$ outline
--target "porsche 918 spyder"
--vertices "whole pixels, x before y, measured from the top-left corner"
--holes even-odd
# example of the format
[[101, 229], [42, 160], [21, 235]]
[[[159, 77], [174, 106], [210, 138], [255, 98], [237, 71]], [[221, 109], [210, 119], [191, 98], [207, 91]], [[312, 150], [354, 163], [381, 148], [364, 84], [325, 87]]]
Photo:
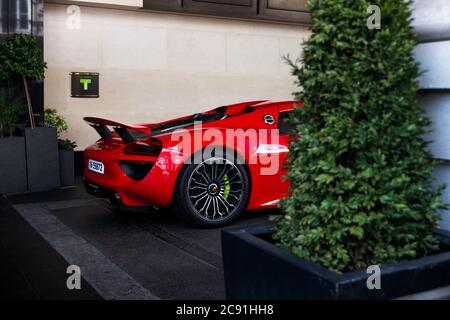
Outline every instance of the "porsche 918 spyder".
[[301, 106], [300, 102], [288, 101], [279, 102], [261, 101], [250, 101], [216, 108], [208, 111], [163, 122], [134, 125], [129, 125], [101, 118], [87, 117], [83, 119], [96, 130], [101, 138], [84, 151], [85, 165], [84, 180], [87, 191], [97, 196], [109, 198], [113, 204], [128, 210], [145, 210], [171, 206], [179, 217], [186, 221], [197, 225], [214, 227], [229, 223], [235, 219], [245, 210], [254, 210], [275, 207], [279, 200], [287, 196], [289, 184], [282, 176], [286, 174], [285, 157], [288, 152], [290, 125], [285, 121], [296, 105]]

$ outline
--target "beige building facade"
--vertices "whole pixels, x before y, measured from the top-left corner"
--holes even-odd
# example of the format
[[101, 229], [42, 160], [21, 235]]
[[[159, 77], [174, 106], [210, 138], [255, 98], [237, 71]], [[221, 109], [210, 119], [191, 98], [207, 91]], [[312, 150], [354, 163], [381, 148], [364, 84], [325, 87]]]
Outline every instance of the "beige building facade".
[[[296, 89], [292, 75], [282, 56], [299, 57], [302, 43], [310, 34], [308, 27], [299, 25], [166, 13], [140, 10], [141, 1], [131, 0], [99, 0], [101, 6], [93, 6], [93, 1], [73, 1], [69, 3], [58, 3], [46, 2], [44, 8], [44, 54], [48, 67], [45, 80], [45, 106], [54, 108], [67, 119], [69, 126], [67, 137], [76, 141], [80, 151], [97, 139], [97, 135], [82, 119], [86, 116], [96, 116], [131, 123], [155, 122], [206, 110], [213, 107], [242, 101], [262, 99], [281, 100], [292, 99], [292, 93]], [[99, 98], [71, 98], [70, 72], [99, 72]], [[113, 7], [104, 7], [105, 3], [112, 3]]]

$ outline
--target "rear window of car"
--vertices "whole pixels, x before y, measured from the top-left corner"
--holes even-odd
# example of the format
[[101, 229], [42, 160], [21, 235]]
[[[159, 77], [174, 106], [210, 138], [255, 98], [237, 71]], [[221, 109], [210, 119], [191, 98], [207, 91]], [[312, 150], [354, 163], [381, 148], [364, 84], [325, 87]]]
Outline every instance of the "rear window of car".
[[213, 112], [199, 113], [192, 115], [184, 119], [177, 120], [168, 122], [158, 126], [152, 127], [152, 134], [158, 134], [190, 126], [194, 125], [195, 122], [200, 122], [205, 123], [221, 119], [225, 117], [225, 112], [227, 108], [225, 105], [224, 107], [220, 107], [214, 110]]

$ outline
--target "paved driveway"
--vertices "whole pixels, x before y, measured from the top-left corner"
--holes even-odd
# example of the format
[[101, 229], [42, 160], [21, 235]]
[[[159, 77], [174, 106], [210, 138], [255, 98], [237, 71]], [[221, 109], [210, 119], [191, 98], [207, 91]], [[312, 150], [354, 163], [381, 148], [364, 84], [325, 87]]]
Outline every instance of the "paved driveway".
[[[162, 211], [158, 216], [143, 214], [121, 212], [111, 207], [107, 201], [93, 198], [86, 194], [78, 180], [76, 188], [51, 192], [10, 197], [9, 199], [23, 216], [69, 263], [80, 266], [83, 277], [106, 299], [221, 299], [225, 297], [222, 267], [220, 234], [220, 229], [198, 229], [180, 222], [168, 211]], [[270, 214], [277, 214], [276, 210], [246, 213], [233, 225], [255, 224], [265, 221]]]

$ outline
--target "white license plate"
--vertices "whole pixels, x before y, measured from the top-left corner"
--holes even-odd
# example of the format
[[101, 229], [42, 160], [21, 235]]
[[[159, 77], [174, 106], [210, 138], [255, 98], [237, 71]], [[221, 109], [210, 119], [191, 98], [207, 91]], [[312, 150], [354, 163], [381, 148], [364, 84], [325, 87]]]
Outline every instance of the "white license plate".
[[88, 169], [95, 172], [102, 174], [104, 174], [104, 166], [102, 162], [97, 161], [90, 159], [89, 160], [88, 165]]

